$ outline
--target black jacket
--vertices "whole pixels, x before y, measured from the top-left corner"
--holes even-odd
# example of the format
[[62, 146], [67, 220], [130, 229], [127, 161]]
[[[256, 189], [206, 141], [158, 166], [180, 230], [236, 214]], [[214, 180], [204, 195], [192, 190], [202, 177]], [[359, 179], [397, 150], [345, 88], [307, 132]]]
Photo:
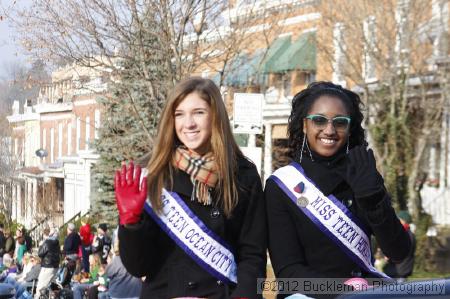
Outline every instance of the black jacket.
[[172, 190], [179, 194], [190, 209], [213, 231], [229, 244], [234, 253], [237, 269], [238, 285], [227, 285], [215, 278], [198, 265], [181, 249], [160, 228], [147, 214], [143, 214], [140, 227], [134, 229], [119, 226], [120, 254], [123, 262], [129, 273], [138, 277], [147, 276], [142, 289], [141, 298], [156, 298], [193, 297], [224, 298], [237, 297], [260, 298], [256, 293], [257, 278], [265, 278], [266, 260], [266, 228], [265, 209], [260, 178], [254, 165], [242, 157], [238, 161], [239, 170], [237, 176], [239, 187], [239, 202], [228, 220], [224, 215], [222, 209], [213, 205], [207, 206], [191, 201], [192, 185], [190, 178], [185, 172], [176, 171], [173, 178], [174, 186]]
[[38, 255], [41, 259], [41, 267], [46, 268], [58, 268], [60, 260], [60, 255], [61, 253], [58, 239], [54, 238], [47, 238], [44, 242], [39, 248], [38, 253]]
[[5, 246], [4, 253], [9, 253], [12, 257], [15, 250], [15, 241], [13, 237], [11, 236], [9, 236], [5, 238]]
[[[354, 262], [298, 208], [273, 180], [269, 179], [266, 184], [265, 191], [265, 198], [267, 207], [269, 234], [269, 252], [276, 277], [287, 278], [349, 278], [357, 276], [371, 277]], [[344, 180], [347, 162], [346, 155], [340, 155], [334, 159], [322, 159], [316, 158], [313, 163], [309, 157], [303, 156], [302, 166], [306, 174], [326, 196], [333, 194], [346, 205], [349, 209], [369, 230], [376, 238], [377, 242], [384, 254], [395, 260], [400, 261], [407, 255], [410, 247], [410, 241], [408, 236], [397, 218], [390, 201], [388, 193], [383, 189], [369, 198], [361, 198], [355, 199], [352, 191]]]
[[76, 254], [78, 254], [79, 247], [81, 244], [81, 239], [78, 233], [76, 232], [72, 232], [68, 235], [67, 235], [64, 241], [63, 251], [65, 255]]
[[96, 236], [93, 241], [92, 246], [91, 244], [92, 253], [100, 255], [102, 264], [107, 264], [107, 260], [111, 247], [112, 242], [110, 237], [106, 234], [102, 236]]
[[3, 231], [0, 231], [0, 256], [2, 257], [5, 252], [6, 239], [4, 235]]

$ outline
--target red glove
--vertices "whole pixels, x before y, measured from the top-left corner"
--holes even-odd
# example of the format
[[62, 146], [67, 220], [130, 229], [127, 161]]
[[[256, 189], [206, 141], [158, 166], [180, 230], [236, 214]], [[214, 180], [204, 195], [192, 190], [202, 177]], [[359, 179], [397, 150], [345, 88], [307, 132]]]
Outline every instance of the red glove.
[[119, 213], [120, 223], [121, 225], [132, 224], [139, 222], [147, 195], [147, 181], [145, 176], [142, 182], [140, 188], [139, 187], [141, 172], [141, 167], [137, 165], [135, 171], [133, 161], [130, 162], [127, 170], [125, 163], [122, 167], [121, 171], [116, 171], [114, 183], [115, 195], [117, 205]]

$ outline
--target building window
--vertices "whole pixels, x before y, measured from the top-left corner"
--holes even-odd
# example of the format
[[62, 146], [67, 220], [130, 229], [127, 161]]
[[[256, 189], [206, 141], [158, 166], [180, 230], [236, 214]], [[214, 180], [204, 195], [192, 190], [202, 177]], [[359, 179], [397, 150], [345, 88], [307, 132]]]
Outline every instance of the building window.
[[209, 78], [209, 70], [203, 70], [201, 76], [203, 78]]
[[94, 116], [94, 127], [95, 125], [94, 138], [97, 139], [98, 139], [99, 136], [98, 131], [100, 127], [100, 111], [97, 109], [95, 109]]
[[336, 23], [333, 30], [333, 40], [334, 52], [333, 71], [333, 75], [332, 77], [334, 82], [341, 85], [345, 87], [346, 86], [344, 74], [345, 56], [345, 52], [346, 48], [344, 40], [344, 25], [341, 23]]
[[18, 146], [18, 142], [19, 142], [18, 138], [15, 138], [14, 141], [14, 153], [15, 157], [18, 157], [19, 151]]
[[305, 84], [308, 85], [313, 82], [316, 81], [315, 74], [316, 73], [309, 72], [307, 73], [305, 73]]
[[283, 87], [283, 93], [284, 97], [287, 97], [291, 95], [292, 87], [291, 89], [292, 85], [291, 76], [291, 72], [287, 72], [289, 73], [285, 73], [282, 75]]
[[52, 164], [54, 161], [54, 145], [55, 139], [54, 132], [54, 128], [51, 128], [50, 131], [50, 160]]
[[364, 40], [363, 75], [366, 82], [374, 80], [376, 77], [375, 61], [376, 43], [376, 25], [374, 16], [370, 16], [364, 20], [363, 26]]
[[21, 162], [24, 163], [25, 157], [24, 158], [25, 150], [25, 138], [22, 139], [21, 155]]
[[448, 31], [449, 17], [449, 5], [448, 0], [432, 0], [432, 21], [431, 23], [433, 27], [432, 29], [433, 43], [433, 57], [440, 57], [447, 54], [448, 48], [448, 42], [446, 36]]
[[77, 153], [80, 149], [80, 142], [81, 126], [81, 122], [80, 117], [77, 117], [76, 122], [76, 151]]
[[72, 123], [68, 123], [67, 128], [67, 155], [71, 156], [72, 144]]
[[85, 128], [85, 148], [87, 151], [89, 146], [90, 132], [90, 117], [86, 117]]
[[47, 138], [46, 133], [46, 129], [43, 129], [43, 131], [42, 136], [43, 134], [42, 143], [42, 148], [45, 149], [46, 149], [47, 144], [46, 141], [47, 141], [46, 138]]
[[407, 58], [408, 48], [407, 42], [408, 40], [408, 20], [409, 4], [409, 0], [398, 0], [395, 13], [395, 17], [397, 28], [395, 49], [397, 65], [400, 67], [408, 67], [408, 56]]
[[61, 158], [62, 154], [62, 150], [63, 132], [63, 125], [64, 124], [60, 123], [58, 125], [58, 158]]

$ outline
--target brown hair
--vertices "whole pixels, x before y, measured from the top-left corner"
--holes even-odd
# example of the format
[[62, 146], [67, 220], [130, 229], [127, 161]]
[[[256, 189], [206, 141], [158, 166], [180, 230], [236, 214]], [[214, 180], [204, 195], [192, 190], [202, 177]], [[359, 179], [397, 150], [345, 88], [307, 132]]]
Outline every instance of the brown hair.
[[215, 159], [217, 165], [219, 180], [216, 189], [220, 203], [226, 216], [230, 216], [232, 210], [236, 205], [238, 200], [237, 187], [235, 176], [237, 169], [237, 158], [243, 156], [233, 137], [228, 116], [222, 97], [218, 88], [211, 80], [198, 77], [192, 77], [184, 80], [177, 84], [169, 97], [161, 116], [158, 128], [158, 131], [152, 155], [147, 167], [148, 171], [148, 182], [150, 199], [152, 206], [157, 212], [161, 212], [161, 203], [160, 196], [163, 186], [167, 184], [173, 185], [171, 177], [174, 170], [171, 163], [177, 146], [181, 144], [176, 135], [174, 125], [174, 113], [176, 108], [189, 94], [194, 93], [198, 95], [209, 104], [212, 112], [212, 134], [210, 142], [210, 147]]

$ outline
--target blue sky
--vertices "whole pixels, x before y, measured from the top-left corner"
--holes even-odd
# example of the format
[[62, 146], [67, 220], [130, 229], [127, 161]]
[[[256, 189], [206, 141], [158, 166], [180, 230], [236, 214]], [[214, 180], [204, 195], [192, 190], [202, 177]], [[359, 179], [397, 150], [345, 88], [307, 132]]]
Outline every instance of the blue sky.
[[0, 21], [0, 77], [4, 77], [6, 74], [5, 68], [9, 64], [18, 61], [26, 64], [26, 59], [23, 54], [21, 48], [17, 45], [15, 40], [16, 38], [15, 34], [14, 29], [10, 27], [10, 22], [6, 16], [5, 18], [4, 11], [8, 11], [13, 5], [18, 5], [22, 6], [27, 5], [33, 0], [0, 0], [0, 14], [3, 18]]

